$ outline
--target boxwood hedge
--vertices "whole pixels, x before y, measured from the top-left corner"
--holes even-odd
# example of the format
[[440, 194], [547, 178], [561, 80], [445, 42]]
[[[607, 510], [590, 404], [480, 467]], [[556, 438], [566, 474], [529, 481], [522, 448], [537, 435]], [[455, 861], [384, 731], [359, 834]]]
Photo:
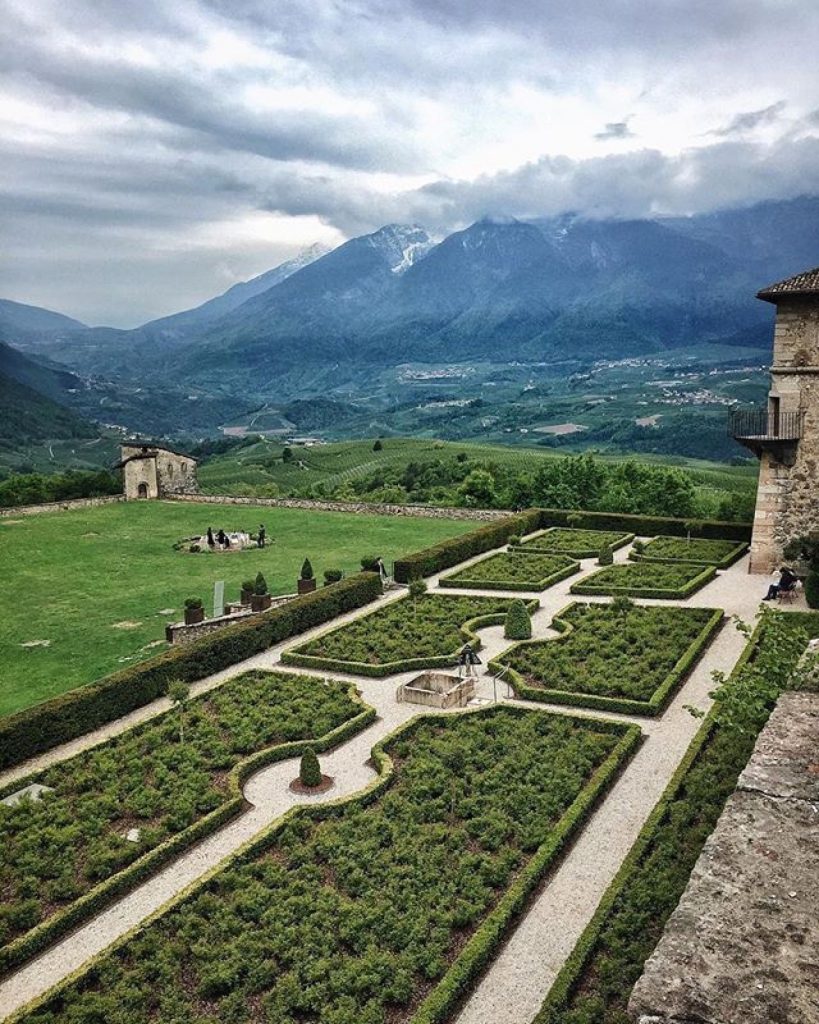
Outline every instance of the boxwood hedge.
[[586, 558], [597, 557], [603, 548], [608, 548], [612, 551], [622, 548], [634, 539], [634, 534], [617, 530], [612, 531], [589, 529], [577, 529], [558, 527], [551, 527], [524, 540], [510, 549], [524, 553], [564, 553], [575, 558]]
[[620, 596], [675, 600], [685, 599], [712, 580], [716, 574], [716, 567], [682, 563], [667, 563], [632, 562], [605, 567], [572, 585], [571, 593], [589, 596]]
[[580, 571], [580, 564], [569, 556], [555, 553], [518, 554], [518, 548], [513, 548], [508, 552], [498, 552], [440, 579], [440, 587], [504, 590], [537, 591], [546, 589]]
[[108, 676], [96, 683], [82, 687], [0, 720], [0, 768], [12, 766], [99, 727], [163, 696], [172, 680], [195, 681], [242, 661], [280, 642], [373, 601], [381, 594], [380, 577], [371, 573], [360, 573], [310, 594], [299, 597], [273, 610], [208, 635], [191, 644], [172, 648], [151, 659]]
[[726, 569], [740, 559], [745, 553], [748, 547], [746, 542], [736, 543], [730, 540], [693, 538], [689, 539], [667, 536], [658, 536], [651, 540], [640, 553], [632, 551], [628, 554], [630, 558], [637, 561], [699, 564], [704, 566], [711, 565], [718, 569]]

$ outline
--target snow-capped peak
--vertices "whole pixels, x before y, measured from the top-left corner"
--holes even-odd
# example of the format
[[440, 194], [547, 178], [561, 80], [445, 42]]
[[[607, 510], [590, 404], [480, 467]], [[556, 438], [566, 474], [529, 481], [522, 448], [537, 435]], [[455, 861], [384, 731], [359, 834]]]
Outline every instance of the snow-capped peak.
[[369, 236], [370, 244], [385, 257], [393, 274], [400, 275], [421, 258], [431, 249], [434, 243], [425, 230], [418, 225], [409, 225], [389, 224]]

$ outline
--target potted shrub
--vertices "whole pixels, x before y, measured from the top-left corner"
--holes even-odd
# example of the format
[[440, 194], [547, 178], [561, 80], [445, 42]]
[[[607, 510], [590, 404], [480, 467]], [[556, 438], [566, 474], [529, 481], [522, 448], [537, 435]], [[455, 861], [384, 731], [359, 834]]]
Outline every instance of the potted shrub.
[[339, 569], [328, 569], [324, 571], [324, 585], [326, 586], [333, 583], [341, 581], [343, 577], [343, 570]]
[[297, 583], [298, 594], [304, 594], [313, 592], [316, 588], [316, 582], [311, 564], [308, 558], [305, 558], [301, 568], [300, 577]]
[[380, 571], [378, 563], [379, 559], [379, 556], [368, 555], [362, 557], [360, 561], [362, 571], [367, 572], [373, 572], [377, 573]]
[[242, 582], [241, 587], [240, 601], [242, 605], [251, 605], [255, 587], [254, 581], [249, 580]]
[[260, 571], [256, 577], [251, 602], [252, 611], [259, 612], [269, 609], [271, 605], [271, 598], [265, 578]]
[[184, 619], [185, 625], [193, 625], [203, 622], [205, 618], [205, 613], [203, 603], [200, 598], [187, 598], [184, 603]]

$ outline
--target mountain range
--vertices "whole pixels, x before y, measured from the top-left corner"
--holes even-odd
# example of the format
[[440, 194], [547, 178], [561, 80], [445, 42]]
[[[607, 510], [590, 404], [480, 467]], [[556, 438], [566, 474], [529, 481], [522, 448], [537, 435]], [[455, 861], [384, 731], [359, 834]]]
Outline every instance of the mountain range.
[[759, 287], [819, 263], [819, 197], [803, 198], [699, 216], [634, 220], [595, 220], [571, 214], [530, 220], [484, 219], [435, 242], [422, 227], [391, 224], [327, 252], [317, 247], [192, 309], [127, 330], [87, 326], [62, 315], [0, 300], [0, 338], [36, 358], [63, 364], [81, 376], [138, 384], [154, 383], [218, 401], [218, 409], [289, 401], [360, 384], [382, 368], [404, 364], [574, 360], [578, 363], [666, 352], [707, 343], [768, 350], [772, 309], [754, 298]]

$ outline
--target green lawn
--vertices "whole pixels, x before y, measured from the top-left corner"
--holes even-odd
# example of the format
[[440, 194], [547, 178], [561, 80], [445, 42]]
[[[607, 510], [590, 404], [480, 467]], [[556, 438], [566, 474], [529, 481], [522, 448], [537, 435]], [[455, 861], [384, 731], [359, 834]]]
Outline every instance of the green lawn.
[[[237, 599], [241, 581], [262, 570], [273, 593], [293, 592], [301, 563], [309, 556], [319, 582], [326, 568], [358, 569], [361, 556], [380, 553], [388, 567], [395, 558], [475, 528], [474, 522], [344, 514], [246, 506], [214, 506], [165, 502], [132, 503], [0, 521], [4, 574], [0, 611], [4, 626], [0, 643], [0, 715], [12, 713], [157, 653], [164, 645], [165, 622], [181, 619], [183, 599], [199, 595], [210, 609], [214, 581], [224, 580], [227, 599]], [[203, 531], [208, 527], [255, 531], [263, 521], [271, 544], [264, 550], [218, 554], [192, 554], [172, 550], [174, 541]]]

